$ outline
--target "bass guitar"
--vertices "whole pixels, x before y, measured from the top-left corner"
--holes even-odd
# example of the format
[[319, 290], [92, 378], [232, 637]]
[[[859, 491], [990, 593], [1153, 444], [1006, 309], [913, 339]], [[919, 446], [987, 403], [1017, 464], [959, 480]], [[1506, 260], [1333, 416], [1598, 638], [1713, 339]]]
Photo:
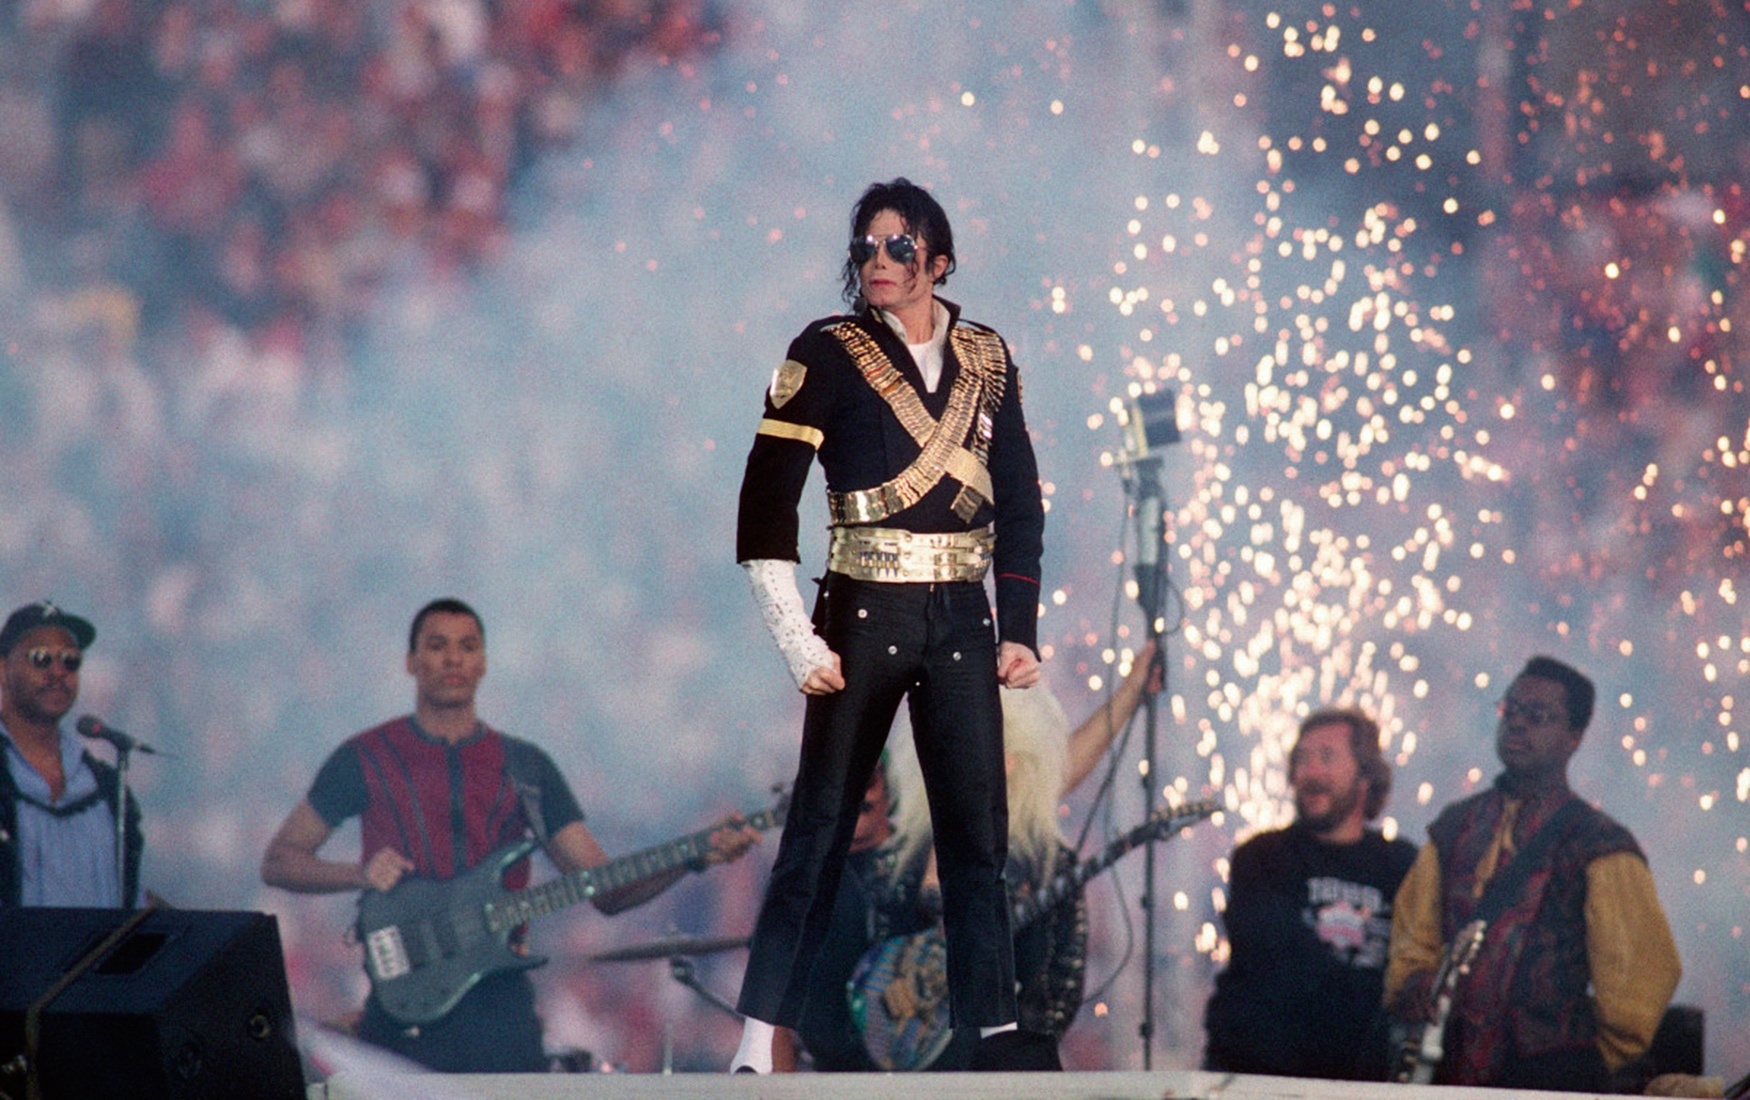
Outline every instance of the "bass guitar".
[[[868, 949], [846, 986], [850, 1013], [872, 1062], [885, 1071], [915, 1071], [929, 1068], [952, 1039], [947, 998], [945, 937], [939, 926], [916, 933], [892, 937]], [[1092, 857], [1011, 904], [1011, 934], [1017, 933], [1081, 890], [1086, 883], [1148, 840], [1167, 837], [1218, 812], [1220, 806], [1211, 800], [1155, 810], [1146, 821], [1105, 846]]]
[[[378, 1002], [393, 1020], [412, 1026], [440, 1019], [483, 977], [499, 971], [532, 969], [547, 959], [519, 953], [510, 943], [514, 930], [529, 920], [656, 877], [708, 856], [715, 826], [658, 846], [642, 850], [590, 869], [574, 871], [521, 890], [504, 890], [502, 873], [535, 850], [534, 840], [524, 840], [502, 847], [458, 877], [445, 881], [405, 877], [386, 893], [367, 889], [360, 897], [356, 932], [364, 948], [365, 969]], [[788, 801], [782, 798], [774, 807], [747, 815], [747, 824], [765, 831], [782, 824]]]
[[1467, 973], [1482, 945], [1488, 925], [1484, 920], [1476, 919], [1464, 926], [1447, 949], [1436, 972], [1432, 987], [1436, 997], [1432, 1016], [1401, 1050], [1394, 1078], [1399, 1083], [1427, 1084], [1432, 1082], [1436, 1070], [1444, 1056], [1445, 1031], [1455, 999], [1458, 983]]

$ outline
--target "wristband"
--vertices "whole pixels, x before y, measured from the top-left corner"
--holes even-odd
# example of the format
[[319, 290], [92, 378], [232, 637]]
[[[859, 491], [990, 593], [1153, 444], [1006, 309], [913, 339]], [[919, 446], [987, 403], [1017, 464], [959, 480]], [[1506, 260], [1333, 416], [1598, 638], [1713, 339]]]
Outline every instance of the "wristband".
[[805, 611], [795, 577], [796, 563], [775, 559], [757, 559], [743, 563], [757, 606], [799, 689], [815, 668], [832, 668], [832, 652], [824, 640], [816, 633]]

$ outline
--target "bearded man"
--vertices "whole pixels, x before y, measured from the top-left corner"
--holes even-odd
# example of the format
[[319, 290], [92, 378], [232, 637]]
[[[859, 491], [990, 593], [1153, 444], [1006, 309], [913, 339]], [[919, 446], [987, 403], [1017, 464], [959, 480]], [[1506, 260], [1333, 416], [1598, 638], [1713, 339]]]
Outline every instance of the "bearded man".
[[1224, 919], [1230, 946], [1228, 966], [1218, 977], [1205, 1013], [1207, 1069], [1350, 1080], [1384, 1080], [1391, 1065], [1381, 1003], [1383, 977], [1389, 954], [1392, 900], [1416, 857], [1416, 847], [1401, 839], [1389, 840], [1368, 825], [1382, 811], [1391, 787], [1391, 770], [1380, 751], [1378, 723], [1357, 709], [1315, 711], [1301, 723], [1289, 763], [1297, 819], [1286, 828], [1257, 834], [1233, 851]]

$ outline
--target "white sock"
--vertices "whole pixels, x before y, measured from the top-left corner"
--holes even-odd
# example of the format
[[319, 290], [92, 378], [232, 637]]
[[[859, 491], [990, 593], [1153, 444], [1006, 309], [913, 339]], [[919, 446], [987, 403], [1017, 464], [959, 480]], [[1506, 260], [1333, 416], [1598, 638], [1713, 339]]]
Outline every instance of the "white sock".
[[760, 1074], [771, 1074], [773, 1070], [772, 1048], [775, 1037], [775, 1026], [747, 1016], [744, 1021], [744, 1031], [737, 1051], [731, 1065], [731, 1073], [738, 1072], [746, 1068]]
[[988, 1027], [981, 1027], [979, 1030], [979, 1035], [981, 1039], [986, 1038], [999, 1033], [1018, 1030], [1018, 1022], [1011, 1022], [1004, 1025]]

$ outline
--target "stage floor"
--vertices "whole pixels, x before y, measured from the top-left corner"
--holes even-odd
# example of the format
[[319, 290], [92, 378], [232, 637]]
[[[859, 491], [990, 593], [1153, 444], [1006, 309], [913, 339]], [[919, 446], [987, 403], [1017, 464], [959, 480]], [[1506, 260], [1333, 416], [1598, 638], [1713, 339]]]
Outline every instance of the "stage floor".
[[[1388, 1100], [1409, 1100], [1415, 1092], [1432, 1092], [1437, 1086], [1337, 1082], [1189, 1071], [1004, 1074], [800, 1074], [763, 1077], [702, 1074], [627, 1074], [439, 1076], [346, 1071], [310, 1088], [310, 1100], [695, 1100], [720, 1097], [729, 1100]], [[1577, 1094], [1438, 1087], [1439, 1100], [1455, 1100], [1460, 1096], [1521, 1100], [1542, 1096], [1571, 1098]]]

